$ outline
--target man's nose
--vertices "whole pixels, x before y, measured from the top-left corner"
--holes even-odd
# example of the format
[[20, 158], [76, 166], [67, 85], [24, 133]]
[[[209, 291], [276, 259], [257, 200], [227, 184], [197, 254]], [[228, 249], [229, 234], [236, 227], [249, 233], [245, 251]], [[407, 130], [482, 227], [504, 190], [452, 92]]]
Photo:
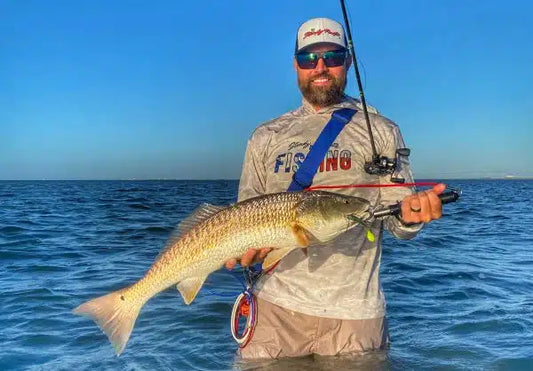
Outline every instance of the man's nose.
[[319, 59], [315, 68], [315, 71], [321, 73], [327, 71], [328, 68], [325, 63], [323, 57], [319, 58]]

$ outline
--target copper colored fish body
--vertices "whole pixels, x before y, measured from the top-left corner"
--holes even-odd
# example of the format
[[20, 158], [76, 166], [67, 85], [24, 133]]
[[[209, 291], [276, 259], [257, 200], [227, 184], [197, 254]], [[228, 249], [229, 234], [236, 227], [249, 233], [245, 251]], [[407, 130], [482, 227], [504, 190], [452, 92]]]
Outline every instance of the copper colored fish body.
[[227, 260], [241, 257], [244, 252], [251, 248], [269, 247], [274, 249], [267, 255], [263, 264], [264, 269], [270, 267], [294, 249], [307, 247], [311, 244], [329, 241], [357, 224], [354, 219], [365, 220], [370, 216], [368, 202], [364, 199], [320, 191], [312, 192], [301, 191], [272, 194], [257, 197], [226, 207], [220, 207], [204, 204], [183, 221], [143, 278], [131, 286], [89, 301], [76, 308], [73, 313], [90, 316], [106, 334], [113, 345], [118, 356], [124, 350], [139, 312], [143, 305], [154, 295], [175, 284], [187, 305], [193, 301], [208, 275], [215, 270], [220, 269]]

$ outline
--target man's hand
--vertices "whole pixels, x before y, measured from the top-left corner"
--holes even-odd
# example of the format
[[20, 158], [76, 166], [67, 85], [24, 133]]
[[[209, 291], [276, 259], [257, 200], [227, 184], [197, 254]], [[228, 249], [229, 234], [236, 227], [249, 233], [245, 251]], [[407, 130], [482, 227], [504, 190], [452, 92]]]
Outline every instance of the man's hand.
[[401, 220], [405, 223], [426, 223], [441, 217], [442, 213], [442, 205], [438, 195], [442, 193], [446, 188], [445, 184], [440, 183], [430, 190], [424, 191], [405, 197], [401, 204]]
[[252, 265], [258, 263], [262, 262], [266, 256], [272, 249], [270, 248], [264, 248], [260, 249], [250, 249], [243, 254], [239, 261], [236, 259], [231, 259], [227, 261], [225, 265], [228, 270], [232, 270], [238, 262], [244, 267]]

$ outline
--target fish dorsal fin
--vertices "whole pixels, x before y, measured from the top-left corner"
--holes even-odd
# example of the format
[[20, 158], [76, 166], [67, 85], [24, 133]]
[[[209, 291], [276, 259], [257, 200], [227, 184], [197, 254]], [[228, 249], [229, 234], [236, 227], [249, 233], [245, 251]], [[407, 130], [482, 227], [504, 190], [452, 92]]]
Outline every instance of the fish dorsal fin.
[[184, 300], [185, 304], [189, 305], [195, 298], [206, 280], [207, 276], [201, 277], [191, 277], [179, 282], [176, 287], [182, 296]]
[[199, 223], [209, 218], [213, 215], [226, 208], [227, 207], [222, 206], [218, 206], [206, 203], [204, 203], [199, 206], [186, 218], [178, 225], [176, 232], [181, 235], [185, 233], [191, 229]]
[[169, 244], [172, 244], [176, 240], [193, 228], [198, 224], [206, 220], [226, 207], [213, 205], [206, 203], [204, 203], [199, 206], [186, 218], [181, 222], [179, 224], [170, 237]]
[[175, 244], [179, 240], [182, 235], [186, 233], [193, 228], [198, 224], [206, 220], [218, 212], [226, 208], [227, 207], [221, 206], [217, 206], [206, 203], [204, 203], [199, 206], [186, 218], [181, 222], [178, 225], [172, 233], [164, 248], [162, 249], [157, 258], [158, 258]]

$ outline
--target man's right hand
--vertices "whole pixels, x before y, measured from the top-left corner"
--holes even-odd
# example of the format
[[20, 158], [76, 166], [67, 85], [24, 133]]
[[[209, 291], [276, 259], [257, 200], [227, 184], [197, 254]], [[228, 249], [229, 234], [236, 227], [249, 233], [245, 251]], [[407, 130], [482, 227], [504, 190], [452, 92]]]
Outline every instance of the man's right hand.
[[225, 266], [228, 270], [232, 270], [238, 262], [241, 266], [246, 267], [258, 263], [262, 262], [266, 256], [273, 248], [263, 248], [261, 249], [250, 249], [245, 252], [240, 259], [231, 259], [226, 262]]

